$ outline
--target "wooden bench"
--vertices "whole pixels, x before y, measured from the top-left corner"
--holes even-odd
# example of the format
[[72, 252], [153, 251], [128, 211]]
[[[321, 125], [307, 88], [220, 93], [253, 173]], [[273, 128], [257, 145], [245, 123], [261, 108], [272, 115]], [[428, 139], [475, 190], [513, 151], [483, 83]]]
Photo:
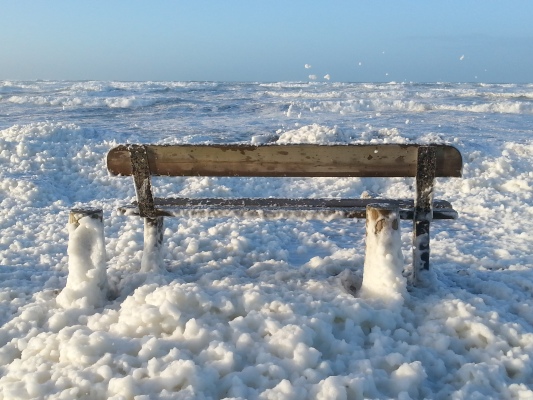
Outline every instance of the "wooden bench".
[[[457, 213], [448, 201], [433, 199], [434, 181], [436, 177], [461, 177], [462, 159], [460, 152], [452, 146], [438, 144], [420, 145], [381, 144], [375, 145], [318, 145], [314, 144], [262, 145], [257, 146], [228, 144], [216, 145], [135, 145], [131, 144], [114, 147], [107, 155], [107, 164], [110, 174], [120, 176], [133, 176], [138, 201], [119, 208], [122, 214], [141, 216], [145, 222], [143, 258], [141, 264], [141, 271], [150, 271], [158, 265], [163, 237], [163, 217], [219, 215], [273, 218], [290, 218], [295, 216], [311, 219], [342, 217], [349, 218], [365, 218], [368, 203], [389, 204], [399, 207], [400, 218], [413, 221], [413, 268], [415, 279], [420, 270], [429, 269], [430, 240], [429, 235], [431, 221], [437, 219], [456, 219]], [[246, 198], [158, 198], [153, 196], [151, 176], [218, 176], [241, 177], [414, 177], [416, 188], [412, 199], [326, 199]]]

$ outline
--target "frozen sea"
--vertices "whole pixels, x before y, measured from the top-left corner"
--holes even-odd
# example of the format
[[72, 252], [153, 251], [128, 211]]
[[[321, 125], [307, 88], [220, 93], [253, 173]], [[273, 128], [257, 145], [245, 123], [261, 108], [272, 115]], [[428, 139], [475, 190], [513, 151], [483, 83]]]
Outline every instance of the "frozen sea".
[[[0, 399], [423, 399], [533, 399], [533, 84], [287, 83], [0, 81]], [[400, 301], [388, 302], [360, 296], [349, 288], [362, 277], [365, 246], [364, 220], [313, 221], [224, 218], [165, 219], [165, 268], [159, 273], [139, 273], [143, 236], [141, 219], [117, 215], [116, 206], [135, 198], [131, 178], [109, 177], [104, 160], [107, 150], [121, 143], [260, 143], [446, 143], [456, 146], [464, 156], [463, 178], [437, 179], [436, 197], [450, 200], [460, 214], [456, 221], [438, 221], [432, 224], [431, 264], [435, 280], [427, 287], [407, 288]], [[156, 195], [239, 197], [311, 197], [412, 196], [412, 179], [204, 178], [156, 179]], [[94, 300], [91, 296], [67, 303], [64, 295], [69, 270], [67, 221], [70, 209], [84, 205], [104, 209], [105, 261], [110, 296]], [[405, 267], [410, 264], [411, 225], [403, 220], [401, 234]], [[77, 273], [84, 267], [71, 262]]]

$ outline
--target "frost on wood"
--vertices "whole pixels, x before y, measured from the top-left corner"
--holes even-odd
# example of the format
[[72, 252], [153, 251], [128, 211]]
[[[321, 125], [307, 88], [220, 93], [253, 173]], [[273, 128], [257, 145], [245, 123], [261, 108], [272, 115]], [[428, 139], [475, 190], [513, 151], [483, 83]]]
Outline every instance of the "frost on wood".
[[399, 210], [391, 205], [370, 204], [367, 208], [366, 231], [366, 250], [361, 297], [380, 299], [388, 303], [401, 303], [406, 292], [406, 279], [402, 276], [403, 264], [403, 257], [401, 249], [401, 239], [399, 223]]
[[78, 308], [99, 307], [105, 302], [108, 290], [108, 285], [106, 271], [106, 259], [104, 235], [101, 210], [76, 211], [72, 210], [68, 227], [69, 235], [68, 254], [69, 258], [68, 267], [68, 276], [66, 286], [57, 298], [57, 304], [65, 308]]

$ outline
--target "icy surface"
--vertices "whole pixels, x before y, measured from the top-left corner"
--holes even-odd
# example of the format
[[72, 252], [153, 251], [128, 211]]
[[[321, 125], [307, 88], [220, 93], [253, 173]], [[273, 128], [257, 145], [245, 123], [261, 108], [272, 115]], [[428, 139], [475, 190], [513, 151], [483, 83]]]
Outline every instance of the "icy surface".
[[[443, 84], [376, 84], [294, 83], [244, 84], [185, 82], [0, 82], [0, 399], [48, 398], [175, 399], [361, 399], [365, 398], [500, 399], [533, 399], [533, 276], [532, 233], [533, 85]], [[278, 142], [404, 143], [445, 142], [459, 147], [465, 159], [463, 179], [438, 179], [435, 197], [449, 199], [459, 213], [459, 220], [432, 223], [431, 264], [436, 277], [430, 288], [406, 288], [400, 305], [392, 306], [359, 296], [354, 289], [361, 284], [364, 261], [364, 221], [264, 220], [247, 218], [169, 218], [165, 219], [164, 266], [159, 272], [140, 273], [144, 224], [137, 218], [117, 215], [116, 206], [134, 198], [132, 179], [109, 177], [103, 160], [108, 149], [120, 143], [198, 143], [213, 142], [271, 143]], [[155, 180], [158, 195], [230, 197], [269, 196], [294, 197], [412, 196], [412, 179], [247, 179], [198, 177]], [[69, 287], [67, 248], [69, 209], [82, 206], [103, 208], [108, 295], [65, 307], [64, 296]], [[400, 227], [405, 267], [411, 264], [411, 225], [404, 221]]]

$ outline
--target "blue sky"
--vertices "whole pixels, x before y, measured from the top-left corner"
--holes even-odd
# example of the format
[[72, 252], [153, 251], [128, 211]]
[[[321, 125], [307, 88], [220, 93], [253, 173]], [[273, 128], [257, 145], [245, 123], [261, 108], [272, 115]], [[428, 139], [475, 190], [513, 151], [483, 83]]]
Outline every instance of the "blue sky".
[[533, 82], [533, 0], [424, 1], [378, 0], [355, 1], [281, 0], [258, 1], [248, 0], [135, 1], [115, 0], [100, 1], [62, 0], [54, 1], [0, 0], [0, 79], [109, 80], [307, 81], [312, 74], [321, 82], [328, 73], [333, 81], [362, 82], [404, 81], [425, 82]]

